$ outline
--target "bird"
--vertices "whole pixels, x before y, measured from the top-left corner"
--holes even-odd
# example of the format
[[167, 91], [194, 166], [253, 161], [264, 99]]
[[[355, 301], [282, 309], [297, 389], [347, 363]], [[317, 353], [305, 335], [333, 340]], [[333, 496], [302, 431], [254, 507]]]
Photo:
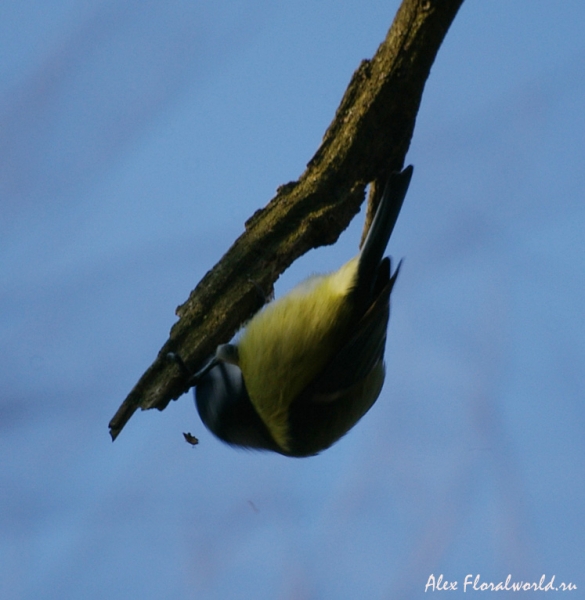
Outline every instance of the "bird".
[[[207, 365], [189, 378], [189, 387], [195, 386], [195, 405], [205, 426], [218, 438], [229, 445], [275, 452], [290, 457], [306, 457], [318, 454], [338, 441], [364, 416], [378, 398], [385, 379], [384, 353], [389, 319], [390, 298], [402, 261], [392, 274], [391, 261], [384, 254], [407, 192], [413, 172], [412, 164], [400, 172], [390, 173], [373, 220], [359, 254], [333, 273], [311, 276], [282, 297], [267, 303], [237, 334], [233, 343], [220, 345]], [[186, 370], [179, 357], [173, 354], [174, 359]]]

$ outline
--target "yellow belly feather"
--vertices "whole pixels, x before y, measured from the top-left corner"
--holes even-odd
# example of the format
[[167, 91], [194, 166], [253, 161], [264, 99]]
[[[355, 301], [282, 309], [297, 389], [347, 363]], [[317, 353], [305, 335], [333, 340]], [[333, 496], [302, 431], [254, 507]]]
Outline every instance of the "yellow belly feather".
[[238, 344], [239, 362], [251, 401], [278, 444], [288, 450], [288, 436], [287, 417], [289, 405], [323, 368], [338, 346], [345, 331], [351, 314], [351, 308], [345, 300], [355, 282], [357, 267], [357, 256], [332, 274], [312, 277], [299, 285], [283, 297], [268, 304], [251, 320], [242, 333]]

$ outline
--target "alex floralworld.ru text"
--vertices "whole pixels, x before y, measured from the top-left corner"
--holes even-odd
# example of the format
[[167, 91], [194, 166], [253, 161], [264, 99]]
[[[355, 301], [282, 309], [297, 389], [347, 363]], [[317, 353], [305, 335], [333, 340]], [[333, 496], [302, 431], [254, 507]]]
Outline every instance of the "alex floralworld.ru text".
[[[480, 575], [467, 574], [464, 580], [462, 588], [464, 592], [473, 591], [573, 591], [577, 589], [577, 585], [570, 583], [564, 583], [555, 584], [555, 576], [553, 575], [547, 583], [544, 573], [538, 582], [512, 581], [512, 576], [509, 574], [505, 580], [497, 583], [491, 582], [482, 582]], [[456, 591], [461, 589], [457, 581], [449, 581], [445, 579], [442, 574], [437, 577], [432, 573], [429, 577], [425, 586], [425, 592], [430, 591]]]

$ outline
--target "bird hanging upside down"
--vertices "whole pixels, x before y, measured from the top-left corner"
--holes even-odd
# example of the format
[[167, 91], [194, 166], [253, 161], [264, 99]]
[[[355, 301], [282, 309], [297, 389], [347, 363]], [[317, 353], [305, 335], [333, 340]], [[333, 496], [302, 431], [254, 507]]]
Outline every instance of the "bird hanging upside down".
[[[301, 457], [314, 455], [329, 447], [349, 431], [370, 408], [379, 396], [384, 380], [384, 353], [389, 316], [389, 299], [401, 264], [392, 274], [390, 260], [384, 254], [409, 185], [413, 169], [410, 165], [400, 173], [392, 173], [389, 177], [373, 221], [360, 253], [334, 273], [310, 277], [281, 298], [270, 302], [251, 319], [233, 344], [220, 344], [214, 357], [204, 368], [189, 379], [189, 386], [195, 386], [196, 405], [202, 421], [213, 434], [230, 445], [269, 450], [288, 456]], [[180, 358], [173, 354], [174, 359], [181, 364]]]

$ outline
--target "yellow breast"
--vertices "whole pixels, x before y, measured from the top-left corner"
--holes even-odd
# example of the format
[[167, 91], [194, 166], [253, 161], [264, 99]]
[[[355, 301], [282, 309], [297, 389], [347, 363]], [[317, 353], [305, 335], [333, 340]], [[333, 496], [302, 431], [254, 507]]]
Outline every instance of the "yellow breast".
[[290, 404], [300, 393], [321, 371], [337, 348], [346, 330], [351, 314], [351, 307], [347, 302], [348, 294], [355, 282], [357, 267], [357, 256], [333, 274], [311, 277], [283, 297], [268, 304], [247, 325], [238, 341], [239, 363], [251, 401], [278, 444], [288, 450], [288, 434], [287, 417]]

